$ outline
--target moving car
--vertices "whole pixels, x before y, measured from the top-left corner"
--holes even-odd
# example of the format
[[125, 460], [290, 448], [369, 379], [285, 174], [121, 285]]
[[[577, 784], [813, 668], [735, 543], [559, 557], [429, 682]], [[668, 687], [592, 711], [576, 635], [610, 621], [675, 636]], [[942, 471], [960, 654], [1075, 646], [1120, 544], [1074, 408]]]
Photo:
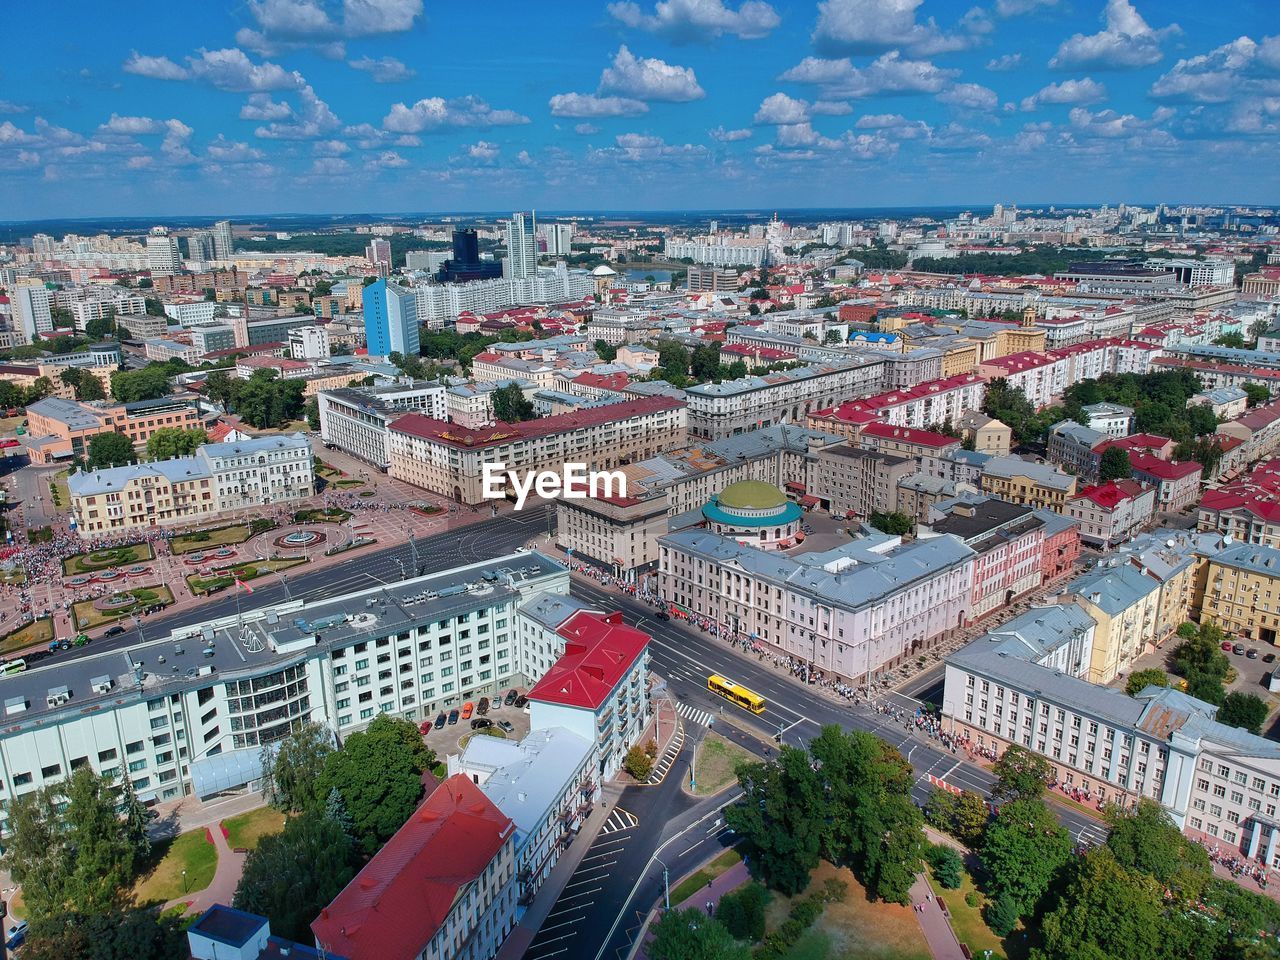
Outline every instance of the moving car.
[[477, 707], [477, 711], [480, 715], [484, 715], [488, 712], [490, 704], [488, 697], [482, 697], [479, 701]]
[[472, 717], [475, 707], [474, 702], [468, 701], [464, 703], [462, 708], [461, 719], [468, 720]]
[[455, 708], [456, 709], [451, 710], [448, 716], [448, 725], [456, 725], [459, 719], [459, 710]]
[[665, 610], [661, 610], [656, 613], [656, 618], [660, 620], [667, 621], [671, 620], [671, 616], [669, 612]]
[[512, 733], [514, 729], [513, 725], [509, 722], [505, 720], [499, 720], [497, 726], [507, 733]]
[[493, 726], [493, 721], [484, 717], [477, 717], [471, 721], [471, 729], [475, 730], [487, 728]]
[[103, 635], [105, 637], [112, 637], [120, 635], [126, 632], [126, 628], [119, 623], [108, 628]]
[[435, 719], [434, 724], [434, 728], [437, 730], [442, 729], [446, 722], [446, 715], [444, 712], [440, 712]]

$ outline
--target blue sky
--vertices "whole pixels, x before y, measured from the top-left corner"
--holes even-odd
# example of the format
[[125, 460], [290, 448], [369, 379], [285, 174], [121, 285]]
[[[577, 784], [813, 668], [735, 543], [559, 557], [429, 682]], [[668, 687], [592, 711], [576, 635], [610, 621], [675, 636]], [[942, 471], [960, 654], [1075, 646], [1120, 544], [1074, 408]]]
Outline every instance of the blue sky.
[[440, 2], [417, 0], [251, 0], [222, 4], [131, 0], [105, 12], [100, 0], [8, 4], [6, 57], [0, 72], [0, 219], [76, 216], [432, 210], [637, 209], [985, 204], [992, 202], [1280, 202], [1280, 22], [1273, 0], [917, 0], [637, 0], [610, 3]]

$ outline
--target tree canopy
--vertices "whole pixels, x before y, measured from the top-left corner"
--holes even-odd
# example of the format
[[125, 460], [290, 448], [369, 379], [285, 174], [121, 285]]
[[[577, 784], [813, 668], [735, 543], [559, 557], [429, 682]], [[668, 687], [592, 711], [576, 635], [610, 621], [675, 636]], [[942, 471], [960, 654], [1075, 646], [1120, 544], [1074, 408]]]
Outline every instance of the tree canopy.
[[1224, 696], [1216, 718], [1224, 724], [1244, 729], [1256, 735], [1260, 735], [1264, 724], [1269, 714], [1269, 709], [1265, 701], [1256, 695], [1239, 691], [1233, 691]]
[[1107, 447], [1100, 458], [1099, 471], [1099, 482], [1104, 483], [1115, 480], [1122, 480], [1131, 478], [1132, 471], [1129, 452], [1121, 447]]
[[147, 453], [150, 460], [165, 460], [194, 454], [198, 447], [208, 442], [208, 436], [205, 430], [200, 428], [186, 429], [174, 427], [165, 427], [154, 432], [147, 440]]
[[295, 812], [299, 812], [317, 807], [325, 801], [325, 794], [320, 792], [319, 781], [327, 760], [334, 751], [333, 735], [326, 726], [314, 723], [306, 723], [285, 737], [262, 747], [263, 795], [269, 804], [279, 809]]
[[1011, 744], [995, 762], [992, 769], [998, 779], [991, 792], [992, 802], [1005, 803], [1015, 800], [1038, 800], [1043, 796], [1053, 775], [1053, 767], [1047, 759], [1018, 744]]
[[749, 960], [751, 953], [747, 946], [736, 941], [720, 921], [697, 909], [675, 909], [665, 912], [652, 928], [653, 938], [646, 946], [647, 955], [655, 960]]
[[507, 423], [516, 423], [533, 419], [537, 416], [532, 403], [525, 396], [519, 385], [510, 382], [492, 393], [493, 413], [495, 419]]
[[93, 435], [88, 443], [86, 463], [89, 469], [103, 468], [136, 462], [137, 458], [132, 441], [123, 434], [109, 431]]
[[1006, 894], [1014, 901], [1020, 916], [1030, 915], [1072, 855], [1071, 837], [1057, 821], [1044, 802], [1038, 799], [1016, 799], [1001, 806], [998, 815], [987, 827], [981, 848], [981, 860], [990, 885], [997, 895]]

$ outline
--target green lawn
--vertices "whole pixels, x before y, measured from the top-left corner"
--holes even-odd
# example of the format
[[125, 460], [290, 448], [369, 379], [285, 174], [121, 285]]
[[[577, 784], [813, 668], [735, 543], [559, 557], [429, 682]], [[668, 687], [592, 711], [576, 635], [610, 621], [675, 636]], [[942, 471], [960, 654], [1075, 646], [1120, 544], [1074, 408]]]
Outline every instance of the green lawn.
[[740, 861], [742, 857], [734, 848], [722, 853], [708, 864], [695, 872], [671, 890], [670, 899], [673, 907], [694, 896], [710, 882]]
[[22, 566], [16, 565], [6, 569], [0, 569], [0, 584], [9, 585], [19, 585], [26, 582], [26, 574]]
[[202, 828], [178, 836], [157, 846], [158, 863], [141, 877], [134, 887], [134, 899], [140, 904], [170, 901], [204, 889], [212, 880], [216, 869], [217, 855], [216, 847], [206, 839], [206, 831]]
[[64, 560], [63, 569], [65, 576], [86, 574], [114, 567], [129, 566], [151, 560], [154, 555], [151, 543], [143, 542], [109, 549], [92, 553], [83, 553], [74, 555]]
[[67, 480], [70, 470], [59, 471], [59, 472], [49, 479], [50, 497], [53, 506], [59, 510], [65, 510], [70, 502]]
[[43, 646], [54, 639], [55, 633], [53, 623], [50, 618], [41, 618], [15, 630], [11, 631], [0, 638], [0, 655], [5, 655], [37, 645]]
[[337, 480], [334, 485], [341, 488], [359, 487], [364, 485], [364, 481], [359, 479], [349, 478]]
[[[950, 913], [952, 926], [959, 941], [968, 945], [974, 956], [981, 956], [983, 950], [992, 950], [992, 960], [1024, 960], [1029, 951], [1020, 930], [1016, 930], [1005, 942], [996, 936], [986, 924], [982, 916], [982, 910], [988, 899], [976, 886], [969, 872], [966, 868], [963, 873], [961, 888], [954, 890], [943, 890], [934, 877], [935, 893], [945, 902]], [[977, 907], [970, 907], [964, 898], [971, 893], [977, 893]]]
[[176, 555], [243, 543], [253, 535], [248, 524], [227, 526], [175, 536], [170, 542], [170, 551]]
[[153, 584], [121, 591], [132, 595], [136, 601], [130, 606], [117, 608], [109, 612], [100, 611], [93, 606], [93, 600], [84, 600], [73, 605], [72, 610], [73, 619], [78, 628], [84, 631], [131, 616], [143, 607], [158, 603], [165, 607], [174, 603], [173, 593], [168, 586], [161, 584]]
[[307, 562], [306, 558], [287, 558], [289, 559], [259, 560], [233, 565], [215, 570], [214, 574], [209, 576], [191, 575], [185, 578], [193, 593], [202, 593], [232, 586], [237, 575], [242, 582], [247, 582], [269, 573], [281, 571]]
[[228, 844], [233, 849], [254, 849], [263, 837], [276, 834], [282, 831], [286, 818], [282, 812], [269, 807], [264, 807], [224, 820], [222, 825], [226, 827]]
[[309, 508], [296, 512], [293, 519], [295, 523], [322, 522], [339, 524], [345, 522], [352, 517], [352, 513], [337, 507], [327, 508]]
[[695, 757], [696, 786], [693, 792], [699, 796], [710, 795], [718, 792], [736, 781], [736, 766], [755, 759], [748, 751], [713, 732], [708, 732], [699, 745]]

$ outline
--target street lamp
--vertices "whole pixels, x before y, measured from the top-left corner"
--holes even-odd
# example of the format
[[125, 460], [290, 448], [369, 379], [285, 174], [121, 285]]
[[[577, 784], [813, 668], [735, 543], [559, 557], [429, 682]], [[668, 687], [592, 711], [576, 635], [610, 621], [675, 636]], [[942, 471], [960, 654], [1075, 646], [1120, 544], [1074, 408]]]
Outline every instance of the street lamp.
[[663, 866], [664, 903], [664, 910], [670, 910], [669, 887], [669, 873], [666, 863], [654, 854], [653, 859]]
[[184, 895], [188, 892], [187, 871], [184, 867], [181, 872], [182, 874], [184, 891]]

